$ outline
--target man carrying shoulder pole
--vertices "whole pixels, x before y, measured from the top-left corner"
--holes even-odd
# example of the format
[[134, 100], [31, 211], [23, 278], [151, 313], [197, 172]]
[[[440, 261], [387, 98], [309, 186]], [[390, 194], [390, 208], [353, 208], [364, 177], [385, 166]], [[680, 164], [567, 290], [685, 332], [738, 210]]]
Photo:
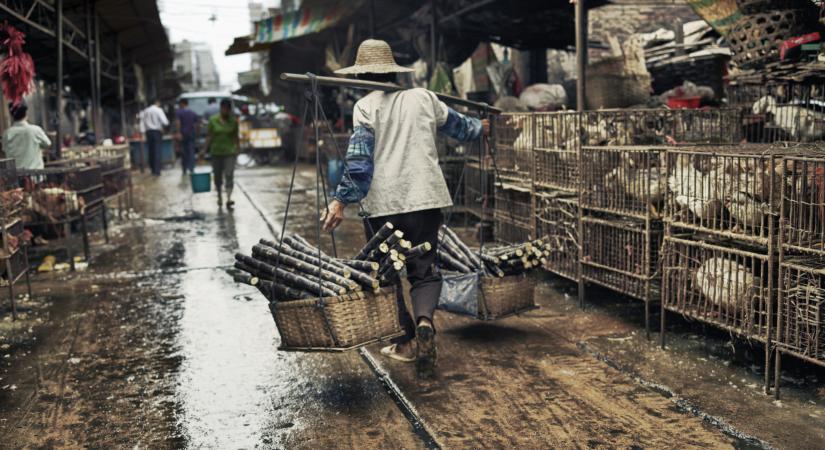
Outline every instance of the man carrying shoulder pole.
[[[356, 103], [353, 114], [353, 132], [346, 153], [347, 170], [323, 216], [325, 230], [332, 231], [343, 221], [345, 205], [361, 201], [369, 217], [363, 221], [368, 238], [386, 222], [391, 222], [415, 246], [428, 241], [432, 247], [431, 252], [407, 262], [407, 277], [411, 285], [413, 316], [407, 311], [400, 289], [398, 291], [399, 321], [406, 334], [394, 340], [392, 345], [382, 349], [382, 355], [405, 362], [416, 362], [419, 375], [431, 375], [437, 361], [433, 315], [440, 295], [442, 280], [435, 267], [438, 241], [437, 237], [442, 221], [441, 209], [453, 204], [438, 162], [436, 134], [441, 133], [464, 143], [476, 140], [489, 130], [489, 123], [462, 115], [449, 107], [428, 90], [418, 88], [391, 92], [372, 91]], [[387, 42], [369, 39], [359, 46], [355, 65], [335, 72], [344, 75], [355, 75], [360, 79], [378, 82], [394, 82], [397, 74], [413, 70], [396, 64]]]

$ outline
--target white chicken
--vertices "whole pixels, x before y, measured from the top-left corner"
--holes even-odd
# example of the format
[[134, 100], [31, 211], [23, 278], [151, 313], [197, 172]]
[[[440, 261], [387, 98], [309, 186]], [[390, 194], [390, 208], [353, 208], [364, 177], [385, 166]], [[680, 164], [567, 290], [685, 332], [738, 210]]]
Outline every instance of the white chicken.
[[716, 306], [730, 313], [734, 308], [745, 314], [752, 309], [752, 301], [756, 291], [760, 285], [760, 280], [751, 273], [746, 266], [728, 258], [719, 256], [709, 259], [698, 268], [695, 274], [695, 282], [701, 294]]
[[737, 224], [749, 229], [757, 229], [761, 227], [767, 226], [768, 214], [770, 210], [769, 205], [755, 199], [743, 192], [737, 192], [730, 195], [725, 205], [730, 215], [737, 223]]
[[752, 105], [752, 112], [755, 114], [771, 114], [773, 117], [773, 123], [789, 134], [793, 139], [805, 142], [809, 142], [819, 140], [825, 137], [825, 114], [811, 110], [803, 106], [791, 105], [779, 105], [775, 97], [769, 95], [761, 98]]
[[654, 214], [658, 214], [657, 207], [663, 199], [663, 194], [658, 166], [639, 168], [633, 160], [622, 152], [619, 165], [604, 176], [604, 188], [606, 192], [616, 192], [629, 197], [639, 202], [647, 202]]
[[668, 188], [673, 192], [676, 203], [683, 208], [685, 208], [701, 220], [710, 221], [721, 213], [723, 196], [716, 182], [717, 176], [715, 169], [707, 174], [703, 173], [695, 168], [689, 155], [679, 155], [676, 164], [668, 178]]

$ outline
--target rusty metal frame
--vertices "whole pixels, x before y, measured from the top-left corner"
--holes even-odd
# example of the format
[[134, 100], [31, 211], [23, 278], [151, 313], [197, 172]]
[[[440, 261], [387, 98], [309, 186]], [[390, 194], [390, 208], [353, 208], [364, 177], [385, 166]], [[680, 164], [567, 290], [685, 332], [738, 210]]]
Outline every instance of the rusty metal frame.
[[579, 212], [578, 199], [563, 192], [547, 192], [537, 191], [535, 195], [536, 199], [536, 237], [543, 240], [550, 246], [547, 262], [543, 267], [550, 272], [565, 278], [575, 281], [580, 279], [579, 261], [580, 243], [578, 231]]

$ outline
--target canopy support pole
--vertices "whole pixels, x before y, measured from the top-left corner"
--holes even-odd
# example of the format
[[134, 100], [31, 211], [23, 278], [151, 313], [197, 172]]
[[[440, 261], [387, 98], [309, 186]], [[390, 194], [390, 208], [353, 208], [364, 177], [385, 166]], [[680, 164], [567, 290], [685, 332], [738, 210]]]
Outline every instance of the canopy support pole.
[[585, 3], [586, 0], [576, 0], [575, 9], [576, 54], [577, 85], [577, 111], [584, 111], [586, 108], [586, 74], [588, 43], [588, 16]]

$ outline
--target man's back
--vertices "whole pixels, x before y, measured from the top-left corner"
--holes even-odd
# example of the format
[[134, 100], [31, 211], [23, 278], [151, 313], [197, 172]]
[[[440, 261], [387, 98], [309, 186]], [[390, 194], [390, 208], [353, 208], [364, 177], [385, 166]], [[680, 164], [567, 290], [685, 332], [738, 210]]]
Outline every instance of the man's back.
[[176, 112], [176, 117], [180, 123], [180, 128], [179, 132], [186, 137], [190, 137], [194, 136], [195, 132], [195, 127], [198, 120], [197, 114], [187, 107], [183, 108], [179, 108]]
[[141, 115], [141, 128], [145, 131], [153, 130], [162, 131], [163, 127], [169, 124], [165, 112], [158, 106], [153, 104], [146, 108]]
[[15, 164], [17, 168], [26, 169], [42, 169], [44, 166], [41, 148], [47, 148], [51, 145], [51, 141], [45, 133], [39, 126], [30, 124], [26, 120], [22, 120], [15, 123], [4, 132], [3, 137], [3, 148], [7, 157], [15, 159]]
[[372, 92], [356, 103], [353, 115], [354, 127], [362, 126], [373, 130], [375, 137], [374, 161], [376, 169], [370, 191], [365, 200], [367, 210], [375, 216], [403, 213], [427, 209], [447, 207], [452, 204], [449, 192], [438, 164], [436, 137], [438, 129], [447, 120], [448, 108], [432, 93], [423, 89], [412, 89], [390, 93]]

